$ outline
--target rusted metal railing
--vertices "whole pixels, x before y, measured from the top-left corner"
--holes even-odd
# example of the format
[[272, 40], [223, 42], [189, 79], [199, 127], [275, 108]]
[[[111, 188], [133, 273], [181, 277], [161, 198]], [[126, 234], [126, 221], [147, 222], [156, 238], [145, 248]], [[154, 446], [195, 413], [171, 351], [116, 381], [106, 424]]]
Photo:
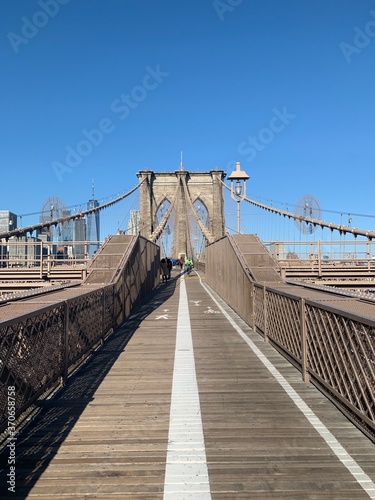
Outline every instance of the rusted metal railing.
[[300, 292], [302, 288], [278, 284], [255, 282], [242, 255], [230, 241], [231, 237], [226, 237], [206, 247], [206, 281], [253, 329], [263, 336], [265, 341], [272, 343], [289, 361], [301, 371], [303, 380], [312, 383], [339, 407], [341, 411], [371, 439], [375, 442], [375, 318], [347, 311], [344, 303], [340, 308], [329, 305], [330, 301], [317, 300], [313, 293]]
[[12, 386], [12, 418], [17, 418], [48, 390], [52, 390], [61, 384], [65, 384], [70, 373], [115, 329], [126, 320], [135, 306], [159, 283], [159, 247], [139, 236], [133, 241], [125, 261], [121, 262], [121, 266], [114, 282], [103, 286], [97, 285], [89, 292], [83, 284], [81, 294], [78, 287], [74, 297], [68, 298], [68, 292], [62, 290], [61, 294], [67, 293], [67, 299], [51, 300], [52, 304], [27, 313], [22, 313], [22, 304], [18, 306], [21, 313], [16, 317], [0, 322], [0, 433], [7, 427], [9, 412], [9, 398], [8, 389]]

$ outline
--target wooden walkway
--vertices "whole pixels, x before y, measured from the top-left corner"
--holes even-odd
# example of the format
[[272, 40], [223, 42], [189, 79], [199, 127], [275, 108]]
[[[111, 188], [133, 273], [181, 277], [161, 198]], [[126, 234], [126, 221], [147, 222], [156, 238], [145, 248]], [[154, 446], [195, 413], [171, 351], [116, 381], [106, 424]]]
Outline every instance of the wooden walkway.
[[55, 397], [39, 403], [40, 411], [18, 436], [16, 451], [16, 493], [8, 492], [6, 482], [6, 450], [2, 452], [0, 498], [102, 499], [115, 498], [144, 499], [332, 499], [349, 500], [375, 498], [375, 445], [364, 436], [327, 400], [312, 385], [303, 383], [299, 372], [237, 317], [227, 306], [206, 290], [204, 280], [195, 275], [185, 278], [175, 275], [168, 283], [160, 285], [141, 309], [121, 327]]

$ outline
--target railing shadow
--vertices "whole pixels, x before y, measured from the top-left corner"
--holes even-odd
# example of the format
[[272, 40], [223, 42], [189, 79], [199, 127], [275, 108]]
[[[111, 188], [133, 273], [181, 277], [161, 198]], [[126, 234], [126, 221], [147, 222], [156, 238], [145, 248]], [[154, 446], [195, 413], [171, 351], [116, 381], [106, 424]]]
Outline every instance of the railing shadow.
[[[35, 412], [29, 423], [25, 425], [16, 437], [16, 458], [15, 462], [16, 478], [16, 484], [15, 493], [10, 492], [1, 498], [26, 498], [32, 488], [43, 473], [72, 429], [86, 407], [93, 399], [95, 393], [119, 356], [123, 352], [142, 321], [169, 298], [173, 294], [178, 283], [178, 275], [165, 283], [156, 287], [132, 313], [130, 317], [108, 338], [100, 349], [96, 350], [79, 370], [69, 378], [67, 385], [59, 390], [52, 398], [38, 401], [35, 405]], [[0, 452], [0, 475], [3, 493], [8, 490], [7, 477], [9, 470], [9, 450], [5, 445]]]

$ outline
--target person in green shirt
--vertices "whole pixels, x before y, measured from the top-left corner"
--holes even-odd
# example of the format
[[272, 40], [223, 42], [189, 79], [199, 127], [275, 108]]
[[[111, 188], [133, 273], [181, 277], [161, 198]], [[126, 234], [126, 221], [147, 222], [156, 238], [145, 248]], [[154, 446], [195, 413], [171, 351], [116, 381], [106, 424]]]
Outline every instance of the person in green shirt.
[[187, 274], [190, 274], [191, 271], [193, 266], [193, 261], [188, 256], [185, 260], [185, 265], [187, 272]]

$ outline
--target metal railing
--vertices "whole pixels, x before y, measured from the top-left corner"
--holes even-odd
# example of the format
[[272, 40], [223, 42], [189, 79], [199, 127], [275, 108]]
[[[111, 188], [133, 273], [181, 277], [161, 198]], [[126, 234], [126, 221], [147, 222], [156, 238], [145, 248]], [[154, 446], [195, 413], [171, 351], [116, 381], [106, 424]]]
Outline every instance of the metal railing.
[[16, 419], [37, 399], [47, 391], [66, 383], [68, 376], [91, 352], [97, 346], [130, 315], [131, 311], [159, 282], [159, 247], [141, 237], [134, 237], [125, 261], [121, 261], [121, 266], [114, 282], [108, 285], [98, 286], [89, 292], [85, 286], [74, 288], [73, 297], [69, 297], [68, 291], [58, 292], [62, 294], [67, 293], [66, 298], [56, 300], [49, 305], [27, 313], [22, 314], [22, 304], [16, 303], [21, 313], [17, 317], [0, 322], [0, 433], [7, 427], [9, 404], [8, 390], [10, 386], [15, 395], [12, 408]]
[[238, 252], [230, 237], [226, 237], [206, 247], [206, 279], [209, 285], [256, 331], [264, 337], [265, 341], [270, 342], [301, 371], [304, 381], [313, 383], [324, 394], [373, 441], [375, 441], [375, 319], [343, 310], [345, 306], [338, 308], [298, 294], [298, 287], [290, 286], [287, 291], [281, 287], [256, 283], [252, 280], [245, 259]]
[[34, 238], [18, 237], [13, 237], [6, 241], [0, 239], [0, 271], [3, 269], [39, 269], [43, 271], [47, 268], [49, 269], [56, 266], [86, 266], [91, 259], [93, 254], [100, 249], [102, 242], [84, 241], [76, 241], [72, 242], [62, 241], [41, 241]]
[[348, 274], [349, 272], [366, 274], [366, 272], [375, 273], [375, 241], [347, 241], [343, 240], [335, 241], [318, 241], [309, 242], [297, 241], [275, 242], [268, 242], [264, 244], [270, 253], [279, 263], [286, 273], [296, 270], [306, 273], [311, 270], [319, 277], [323, 277], [336, 269], [340, 269], [344, 273]]

